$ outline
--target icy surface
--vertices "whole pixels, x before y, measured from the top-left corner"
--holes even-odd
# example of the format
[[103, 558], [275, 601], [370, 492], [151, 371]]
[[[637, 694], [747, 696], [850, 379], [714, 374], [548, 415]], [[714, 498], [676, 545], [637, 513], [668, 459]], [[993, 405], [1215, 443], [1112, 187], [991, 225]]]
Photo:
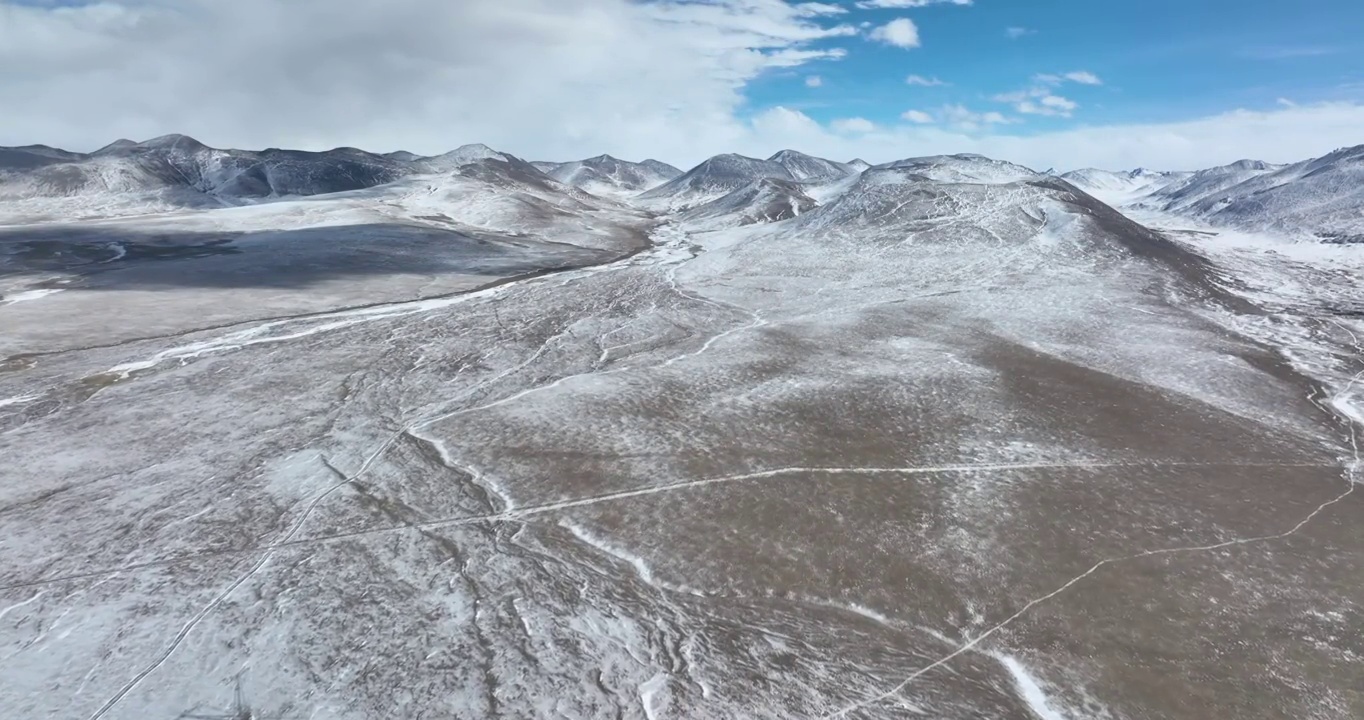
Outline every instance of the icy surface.
[[1355, 433], [1364, 414], [1359, 248], [1216, 230], [1165, 215], [1123, 215], [1064, 181], [976, 155], [910, 159], [827, 181], [801, 182], [780, 162], [723, 156], [644, 194], [640, 209], [603, 199], [506, 155], [337, 194], [90, 223], [26, 224], [3, 234], [3, 295], [63, 290], [0, 307], [4, 346], [0, 374], [0, 715], [18, 717], [904, 718], [1359, 718], [1364, 531]]

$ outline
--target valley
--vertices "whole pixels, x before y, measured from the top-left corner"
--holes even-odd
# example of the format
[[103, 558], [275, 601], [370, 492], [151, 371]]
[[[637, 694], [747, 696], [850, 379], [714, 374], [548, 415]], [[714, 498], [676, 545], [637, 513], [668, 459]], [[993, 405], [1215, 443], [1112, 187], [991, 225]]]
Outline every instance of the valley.
[[[1357, 152], [1284, 168], [1263, 164], [1197, 173], [1047, 174], [973, 154], [913, 158], [871, 166], [783, 151], [766, 160], [721, 154], [685, 172], [654, 161], [531, 162], [475, 145], [438, 157], [223, 152], [180, 138], [118, 145], [90, 156], [29, 148], [0, 150], [0, 518], [0, 705], [18, 717], [903, 718], [1354, 718], [1364, 711], [1358, 680], [1364, 552], [1358, 431], [1364, 430], [1364, 316], [1358, 294], [1361, 246], [1318, 239], [1355, 230], [1347, 184]], [[1267, 224], [1235, 188], [1284, 197]], [[1305, 198], [1326, 211], [1289, 238]]]

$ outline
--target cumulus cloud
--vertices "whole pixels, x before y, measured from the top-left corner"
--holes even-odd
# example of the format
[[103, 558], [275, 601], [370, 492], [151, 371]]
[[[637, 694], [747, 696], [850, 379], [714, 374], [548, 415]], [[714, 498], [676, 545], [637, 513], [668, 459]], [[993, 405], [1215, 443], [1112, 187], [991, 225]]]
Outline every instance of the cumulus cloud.
[[917, 124], [932, 124], [934, 120], [933, 116], [928, 113], [918, 110], [911, 109], [902, 114], [901, 118], [906, 121]]
[[867, 119], [858, 117], [834, 120], [831, 124], [832, 129], [837, 132], [852, 134], [862, 134], [871, 132], [876, 129], [876, 125]]
[[872, 30], [869, 36], [871, 39], [901, 48], [917, 48], [921, 45], [918, 27], [910, 18], [898, 18]]
[[968, 6], [973, 4], [973, 0], [862, 0], [856, 3], [857, 8], [868, 9], [897, 9], [926, 7], [931, 5], [946, 4], [961, 6]]
[[823, 81], [820, 75], [812, 75], [805, 78], [805, 86], [812, 88], [817, 88], [823, 86]]
[[1015, 121], [996, 111], [980, 112], [975, 112], [960, 104], [944, 106], [939, 112], [944, 121], [959, 130], [972, 132], [991, 125], [1011, 124]]
[[930, 87], [945, 86], [949, 84], [941, 80], [936, 77], [930, 78], [915, 74], [907, 76], [905, 83], [915, 86]]
[[1070, 118], [1079, 107], [1078, 103], [1056, 93], [1056, 87], [1066, 83], [1094, 86], [1102, 85], [1102, 80], [1096, 75], [1087, 71], [1073, 71], [1060, 74], [1040, 74], [1033, 77], [1031, 86], [1017, 91], [995, 95], [991, 99], [997, 102], [1012, 104], [1015, 112], [1027, 115], [1062, 117]]

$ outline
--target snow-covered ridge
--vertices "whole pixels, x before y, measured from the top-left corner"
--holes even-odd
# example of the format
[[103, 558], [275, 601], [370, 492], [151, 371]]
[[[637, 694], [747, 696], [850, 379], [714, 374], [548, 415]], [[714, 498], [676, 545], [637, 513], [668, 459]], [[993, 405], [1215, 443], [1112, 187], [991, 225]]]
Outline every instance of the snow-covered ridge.
[[378, 155], [351, 147], [318, 152], [278, 149], [251, 151], [211, 148], [185, 135], [168, 135], [141, 142], [119, 140], [90, 154], [74, 153], [38, 146], [0, 149], [0, 200], [8, 217], [69, 218], [139, 214], [176, 209], [241, 205], [282, 198], [312, 196], [370, 188], [417, 175], [447, 173], [485, 162], [518, 163], [517, 158], [481, 145], [467, 145], [439, 156], [425, 157], [403, 152]]
[[538, 168], [560, 182], [577, 187], [591, 193], [609, 197], [619, 197], [636, 194], [657, 187], [682, 174], [681, 170], [656, 160], [648, 159], [638, 163], [621, 160], [606, 154], [583, 160], [561, 163], [532, 163]]
[[1179, 215], [1208, 224], [1254, 232], [1264, 231], [1299, 239], [1341, 243], [1364, 243], [1364, 145], [1344, 148], [1321, 157], [1286, 165], [1254, 160], [1244, 160], [1191, 173], [1116, 173], [1090, 169], [1071, 172], [1061, 176], [1111, 204]]

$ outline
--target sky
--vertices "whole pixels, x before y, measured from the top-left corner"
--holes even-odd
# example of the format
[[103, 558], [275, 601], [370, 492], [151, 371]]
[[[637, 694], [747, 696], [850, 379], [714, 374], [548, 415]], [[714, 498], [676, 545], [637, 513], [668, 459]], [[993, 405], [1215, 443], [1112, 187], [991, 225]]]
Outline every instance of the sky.
[[1364, 4], [1356, 0], [820, 0], [0, 0], [0, 145], [46, 144], [88, 152], [121, 137], [137, 140], [183, 132], [215, 147], [325, 149], [342, 146], [436, 154], [475, 141], [533, 160], [568, 160], [608, 153], [633, 161], [653, 157], [685, 168], [722, 151], [763, 157], [786, 148], [843, 161], [858, 157], [874, 163], [927, 154], [974, 152], [1037, 168], [1194, 169], [1250, 158], [1287, 163], [1364, 142]]

